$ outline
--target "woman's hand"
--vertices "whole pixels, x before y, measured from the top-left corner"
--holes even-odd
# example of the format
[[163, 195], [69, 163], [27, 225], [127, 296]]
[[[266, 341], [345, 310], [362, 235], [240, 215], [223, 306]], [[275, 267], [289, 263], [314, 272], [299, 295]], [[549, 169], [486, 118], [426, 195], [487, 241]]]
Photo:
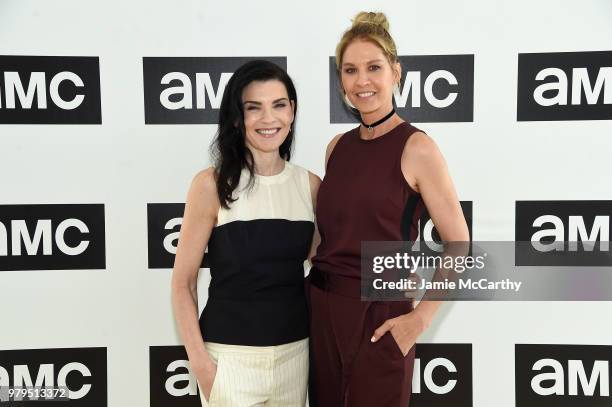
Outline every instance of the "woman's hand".
[[208, 359], [201, 362], [192, 363], [190, 360], [190, 364], [192, 371], [196, 378], [200, 386], [200, 390], [203, 394], [208, 403], [210, 399], [210, 395], [216, 375], [217, 369], [217, 365], [209, 358], [205, 358]]
[[420, 315], [419, 315], [413, 311], [404, 315], [386, 320], [380, 327], [376, 329], [370, 341], [375, 342], [389, 331], [400, 349], [403, 355], [406, 356], [414, 345], [420, 335], [425, 330], [425, 325]]

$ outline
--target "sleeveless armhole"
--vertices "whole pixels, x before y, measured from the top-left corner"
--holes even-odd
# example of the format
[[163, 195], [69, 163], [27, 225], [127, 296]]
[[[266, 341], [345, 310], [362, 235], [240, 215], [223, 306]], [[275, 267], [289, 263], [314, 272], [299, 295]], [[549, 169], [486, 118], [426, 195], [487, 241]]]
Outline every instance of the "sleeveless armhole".
[[248, 181], [244, 179], [244, 168], [239, 182], [236, 188], [232, 193], [232, 198], [237, 198], [235, 201], [228, 203], [229, 209], [224, 208], [220, 204], [217, 214], [217, 221], [214, 227], [217, 227], [225, 224], [231, 222], [231, 218], [230, 214], [232, 210], [236, 211], [241, 203], [240, 199], [245, 192], [248, 184]]
[[305, 199], [306, 199], [310, 214], [311, 214], [310, 220], [314, 222], [314, 207], [312, 197], [312, 191], [310, 181], [310, 174], [308, 170], [302, 167], [298, 167], [300, 172], [301, 186], [303, 193]]
[[[214, 222], [213, 229], [215, 229], [220, 223], [221, 225], [222, 212], [224, 209], [223, 207], [220, 203], [217, 211], [215, 223]], [[217, 183], [216, 185], [217, 177], [217, 171], [215, 167], [212, 167], [213, 169], [215, 184], [215, 191], [217, 191]]]
[[412, 136], [417, 132], [426, 133], [416, 127], [412, 126], [415, 130], [406, 137], [406, 140], [398, 161], [399, 170], [399, 174], [403, 182], [410, 193], [409, 197], [405, 203], [400, 226], [401, 230], [402, 240], [407, 241], [413, 241], [418, 239], [420, 233], [417, 226], [422, 214], [426, 209], [421, 194], [414, 189], [405, 178], [401, 166], [402, 156], [407, 144]]
[[[227, 209], [226, 209], [221, 206], [220, 206], [218, 211], [217, 214], [217, 220], [215, 225], [213, 228], [213, 229], [217, 227], [226, 223], [226, 217]], [[230, 203], [230, 208], [232, 203]]]
[[345, 139], [347, 135], [348, 134], [354, 131], [355, 131], [355, 129], [351, 129], [351, 130], [341, 134], [336, 143], [333, 149], [330, 154], [325, 167], [326, 173], [329, 166], [336, 151], [343, 139]]
[[417, 132], [421, 132], [425, 134], [427, 134], [425, 132], [415, 127], [415, 131], [410, 134], [406, 137], [406, 140], [403, 147], [402, 152], [399, 157], [398, 163], [399, 171], [401, 178], [407, 187], [410, 191], [410, 192], [419, 196], [422, 195], [414, 189], [409, 183], [406, 179], [403, 173], [402, 168], [402, 156], [411, 137]]

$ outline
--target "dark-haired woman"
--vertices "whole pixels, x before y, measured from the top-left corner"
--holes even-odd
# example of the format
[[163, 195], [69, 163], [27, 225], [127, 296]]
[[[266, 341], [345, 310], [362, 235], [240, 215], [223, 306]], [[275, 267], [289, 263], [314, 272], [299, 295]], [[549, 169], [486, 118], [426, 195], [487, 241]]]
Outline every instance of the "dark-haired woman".
[[[293, 83], [284, 70], [270, 62], [252, 61], [238, 68], [226, 86], [220, 109], [218, 133], [213, 145], [216, 166], [200, 172], [194, 178], [188, 194], [172, 278], [173, 303], [176, 321], [188, 355], [192, 371], [198, 381], [203, 406], [305, 406], [308, 369], [308, 315], [303, 283], [304, 273], [303, 264], [309, 255], [314, 231], [313, 208], [320, 179], [307, 171], [289, 162], [294, 134], [297, 97]], [[199, 319], [197, 313], [197, 275], [206, 247], [211, 273], [207, 304]]]

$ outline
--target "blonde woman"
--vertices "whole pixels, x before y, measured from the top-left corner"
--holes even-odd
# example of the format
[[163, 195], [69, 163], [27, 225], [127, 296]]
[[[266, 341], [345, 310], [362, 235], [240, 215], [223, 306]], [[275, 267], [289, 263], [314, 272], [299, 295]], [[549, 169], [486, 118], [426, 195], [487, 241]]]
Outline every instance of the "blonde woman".
[[336, 60], [341, 86], [346, 98], [359, 114], [362, 125], [346, 133], [335, 136], [326, 150], [326, 174], [319, 190], [316, 212], [321, 239], [310, 275], [311, 339], [311, 374], [309, 398], [311, 407], [345, 406], [356, 407], [407, 407], [410, 400], [415, 341], [433, 320], [438, 303], [423, 300], [414, 310], [411, 302], [361, 302], [360, 297], [360, 241], [386, 241], [415, 240], [418, 234], [417, 223], [425, 206], [444, 241], [469, 241], [468, 231], [455, 190], [442, 155], [430, 137], [398, 116], [394, 110], [392, 100], [393, 89], [399, 83], [402, 70], [386, 17], [381, 13], [362, 12], [356, 16], [351, 27], [344, 33], [336, 49]]

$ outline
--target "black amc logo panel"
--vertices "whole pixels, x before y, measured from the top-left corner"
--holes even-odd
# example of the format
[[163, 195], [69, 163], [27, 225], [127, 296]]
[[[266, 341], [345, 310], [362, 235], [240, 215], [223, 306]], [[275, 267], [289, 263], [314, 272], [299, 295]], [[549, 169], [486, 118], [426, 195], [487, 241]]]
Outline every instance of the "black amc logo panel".
[[[148, 258], [148, 267], [151, 269], [167, 269], [173, 267], [180, 230], [182, 223], [185, 203], [148, 203], [147, 208]], [[208, 267], [208, 259], [204, 256], [201, 267]]]
[[8, 382], [2, 385], [15, 386], [25, 386], [21, 383], [37, 383], [37, 378], [43, 378], [43, 382], [39, 386], [58, 387], [56, 386], [67, 387], [71, 391], [70, 400], [21, 401], [10, 403], [6, 405], [24, 407], [107, 407], [107, 349], [102, 347], [90, 348], [29, 349], [0, 351], [0, 379], [8, 373]]
[[[437, 122], [473, 122], [474, 81], [474, 55], [430, 55], [428, 56], [399, 56], [402, 67], [402, 77], [400, 81], [399, 92], [394, 95], [393, 100], [398, 114], [406, 120], [416, 123]], [[330, 123], [358, 123], [357, 119], [344, 103], [336, 67], [335, 57], [329, 57]]]
[[612, 255], [609, 242], [612, 211], [612, 200], [575, 200], [535, 201], [515, 201], [515, 266], [612, 266]]
[[99, 57], [23, 56], [0, 56], [0, 124], [102, 124], [101, 107]]
[[149, 350], [150, 368], [150, 407], [199, 407], [202, 405], [199, 398], [197, 384], [195, 377], [191, 375], [188, 366], [187, 354], [183, 346], [151, 346]]
[[473, 407], [472, 348], [472, 344], [416, 344], [416, 350], [412, 392], [410, 407], [436, 407], [440, 406]]
[[275, 63], [286, 70], [287, 65], [287, 57], [143, 57], [144, 104], [145, 110], [145, 124], [216, 124], [218, 120], [218, 113], [224, 89], [236, 69], [243, 64], [253, 59], [264, 59]]
[[609, 407], [612, 403], [610, 395], [610, 362], [612, 358], [612, 346], [584, 345], [521, 344], [516, 344], [515, 349], [515, 379], [516, 407]]
[[518, 54], [518, 67], [517, 116], [517, 121], [552, 121], [575, 120], [612, 120], [612, 51], [594, 51], [592, 52], [533, 53]]
[[27, 205], [0, 205], [0, 270], [49, 270], [72, 269], [105, 269], [105, 217], [103, 204], [31, 204]]

